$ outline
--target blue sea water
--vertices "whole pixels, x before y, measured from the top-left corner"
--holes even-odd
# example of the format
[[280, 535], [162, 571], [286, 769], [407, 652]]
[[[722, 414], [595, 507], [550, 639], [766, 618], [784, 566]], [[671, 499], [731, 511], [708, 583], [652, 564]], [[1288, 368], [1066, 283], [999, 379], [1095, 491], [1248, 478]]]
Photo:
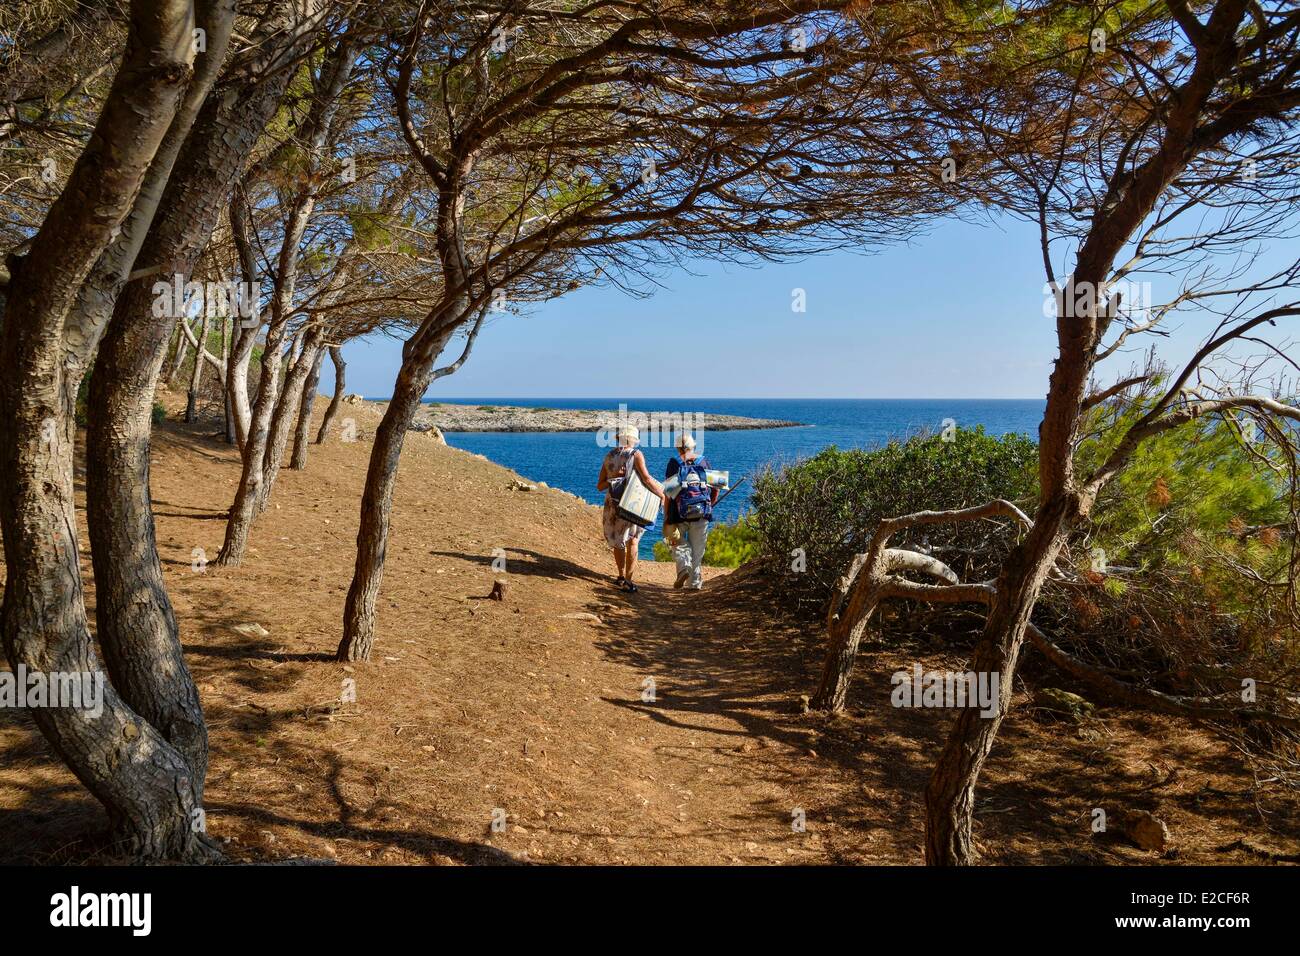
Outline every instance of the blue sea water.
[[[799, 427], [735, 431], [705, 431], [699, 449], [712, 467], [730, 471], [732, 485], [769, 463], [794, 462], [834, 444], [842, 449], [874, 447], [925, 430], [940, 431], [949, 418], [962, 428], [982, 425], [989, 434], [1024, 433], [1035, 437], [1044, 406], [1043, 400], [861, 399], [555, 399], [493, 398], [437, 399], [441, 402], [617, 411], [622, 401], [633, 411], [725, 414], [805, 423]], [[569, 491], [597, 505], [605, 496], [595, 488], [604, 448], [597, 444], [597, 433], [446, 433], [448, 444], [478, 453], [530, 479]], [[747, 509], [752, 479], [721, 502], [716, 519], [729, 522]], [[673, 449], [643, 446], [651, 474], [662, 476]], [[661, 538], [659, 526], [642, 536], [641, 557], [649, 557], [653, 543]]]

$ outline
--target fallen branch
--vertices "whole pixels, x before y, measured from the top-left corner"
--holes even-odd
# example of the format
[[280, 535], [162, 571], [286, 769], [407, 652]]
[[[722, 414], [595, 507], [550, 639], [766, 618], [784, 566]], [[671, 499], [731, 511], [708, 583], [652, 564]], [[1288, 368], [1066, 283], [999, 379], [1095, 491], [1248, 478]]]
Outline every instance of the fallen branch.
[[1295, 729], [1300, 727], [1300, 718], [1257, 708], [1244, 708], [1224, 704], [1222, 697], [1196, 697], [1168, 694], [1147, 688], [1142, 688], [1119, 680], [1069, 654], [1053, 642], [1036, 625], [1030, 624], [1026, 631], [1032, 644], [1057, 667], [1096, 690], [1121, 702], [1166, 713], [1203, 719], [1224, 718], [1265, 721]]

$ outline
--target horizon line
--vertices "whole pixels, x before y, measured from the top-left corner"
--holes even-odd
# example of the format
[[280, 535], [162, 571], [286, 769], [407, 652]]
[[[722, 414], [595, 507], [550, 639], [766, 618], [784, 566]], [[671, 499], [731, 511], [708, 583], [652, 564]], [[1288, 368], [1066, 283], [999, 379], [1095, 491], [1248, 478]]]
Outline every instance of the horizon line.
[[[545, 400], [550, 401], [567, 400], [614, 400], [626, 403], [655, 400], [685, 401], [690, 400], [719, 401], [1046, 401], [1045, 397], [982, 397], [974, 396], [956, 397], [934, 396], [913, 397], [905, 396], [762, 396], [642, 396], [622, 398], [614, 396], [587, 395], [519, 395], [513, 396], [493, 395], [463, 396], [424, 396], [421, 401], [440, 401], [444, 402], [496, 400]], [[391, 396], [363, 396], [364, 400], [379, 401], [389, 401]]]

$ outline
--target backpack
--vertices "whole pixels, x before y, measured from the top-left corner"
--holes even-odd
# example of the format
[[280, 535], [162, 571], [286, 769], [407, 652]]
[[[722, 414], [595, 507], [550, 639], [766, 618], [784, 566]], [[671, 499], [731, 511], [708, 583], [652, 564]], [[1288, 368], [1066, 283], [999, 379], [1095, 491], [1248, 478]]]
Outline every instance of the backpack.
[[678, 457], [678, 478], [681, 486], [675, 500], [676, 510], [680, 521], [687, 522], [712, 519], [712, 491], [705, 479], [706, 465], [699, 457], [690, 463]]

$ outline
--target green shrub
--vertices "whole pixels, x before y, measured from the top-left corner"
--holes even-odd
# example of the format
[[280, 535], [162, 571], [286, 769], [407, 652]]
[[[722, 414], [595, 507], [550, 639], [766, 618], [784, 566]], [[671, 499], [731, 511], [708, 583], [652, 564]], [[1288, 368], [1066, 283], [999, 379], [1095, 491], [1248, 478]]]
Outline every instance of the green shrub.
[[[833, 446], [795, 464], [768, 468], [755, 478], [751, 523], [763, 555], [771, 560], [788, 585], [788, 594], [797, 604], [819, 606], [825, 602], [857, 552], [864, 551], [879, 520], [923, 510], [943, 510], [977, 505], [995, 498], [1006, 498], [1030, 509], [1036, 496], [1037, 443], [1022, 434], [991, 438], [980, 428], [943, 435], [924, 434], [869, 450], [841, 450]], [[924, 548], [949, 564], [963, 580], [982, 580], [1000, 561], [1018, 533], [1010, 522], [1001, 520], [924, 527], [895, 536], [892, 546]]]
[[484, 412], [493, 412], [497, 411], [497, 407], [490, 405], [481, 405], [477, 407], [477, 410]]
[[[1295, 556], [1294, 537], [1286, 533], [1289, 515], [1286, 453], [1267, 441], [1243, 445], [1237, 426], [1212, 417], [1195, 421], [1148, 439], [1101, 493], [1089, 520], [1072, 534], [1071, 551], [1076, 567], [1094, 586], [1064, 595], [1048, 592], [1043, 603], [1075, 632], [1105, 640], [1105, 635], [1145, 636], [1138, 646], [1163, 648], [1160, 665], [1182, 668], [1187, 660], [1218, 667], [1247, 647], [1279, 653], [1298, 636], [1285, 599]], [[1124, 404], [1112, 403], [1091, 413], [1085, 430], [1101, 434], [1105, 440], [1085, 443], [1078, 456], [1083, 471], [1094, 467], [1108, 455], [1119, 438], [1150, 406], [1150, 399]], [[1250, 665], [1261, 671], [1269, 666], [1257, 660]]]
[[155, 401], [152, 408], [151, 416], [153, 424], [159, 424], [166, 420], [166, 408], [161, 402]]
[[[1185, 568], [1204, 559], [1199, 547], [1226, 535], [1214, 547], [1228, 547], [1241, 537], [1239, 528], [1278, 524], [1286, 520], [1285, 484], [1243, 446], [1235, 429], [1217, 419], [1208, 419], [1168, 431], [1146, 441], [1122, 471], [1108, 484], [1094, 507], [1088, 533], [1088, 545], [1103, 549], [1108, 563], [1135, 566], [1145, 570]], [[1078, 457], [1084, 469], [1095, 467], [1110, 452], [1118, 437], [1146, 411], [1146, 403], [1104, 409], [1087, 422], [1090, 430], [1103, 425], [1110, 441], [1084, 444]], [[1283, 469], [1286, 463], [1270, 446], [1260, 442], [1253, 452]]]
[[[761, 543], [758, 533], [752, 524], [751, 515], [741, 515], [734, 523], [720, 523], [712, 525], [707, 539], [703, 560], [704, 566], [734, 568], [761, 555]], [[654, 557], [656, 561], [673, 561], [671, 551], [663, 540], [654, 543]]]

